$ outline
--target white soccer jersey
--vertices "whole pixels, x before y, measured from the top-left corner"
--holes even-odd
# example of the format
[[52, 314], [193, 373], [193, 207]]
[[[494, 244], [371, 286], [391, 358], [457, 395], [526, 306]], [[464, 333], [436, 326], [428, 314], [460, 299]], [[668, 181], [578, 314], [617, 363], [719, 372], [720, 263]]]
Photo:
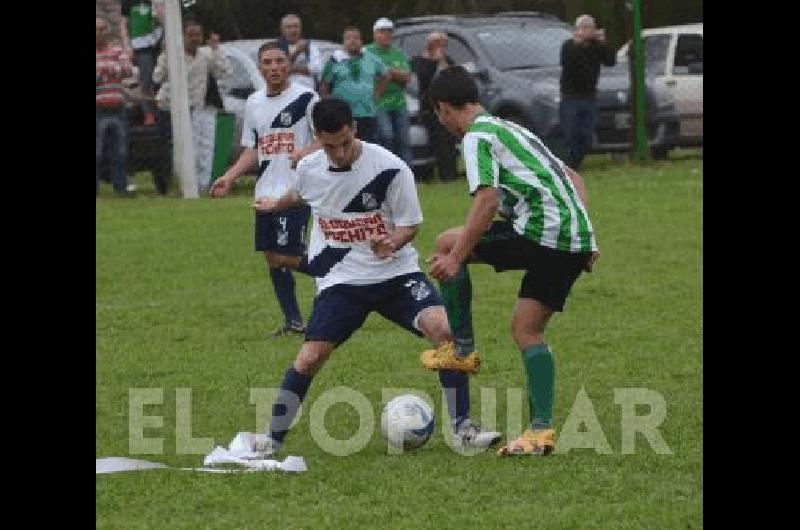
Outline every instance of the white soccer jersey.
[[295, 83], [290, 83], [286, 90], [275, 96], [267, 96], [266, 89], [258, 90], [248, 98], [245, 106], [241, 144], [245, 147], [258, 149], [259, 176], [255, 188], [255, 199], [268, 196], [277, 198], [281, 197], [296, 179], [296, 172], [291, 167], [290, 155], [297, 149], [305, 148], [313, 139], [313, 128], [311, 114], [313, 106], [320, 98], [314, 91]]
[[319, 292], [335, 284], [363, 285], [377, 283], [402, 275], [419, 271], [417, 250], [409, 243], [396, 252], [393, 258], [381, 260], [370, 250], [370, 240], [393, 231], [396, 226], [417, 226], [423, 219], [417, 195], [413, 173], [401, 159], [382, 147], [362, 141], [362, 152], [349, 170], [331, 167], [324, 151], [320, 150], [306, 157], [298, 164], [295, 191], [312, 208], [313, 220], [308, 257], [311, 270], [321, 275], [316, 278]]

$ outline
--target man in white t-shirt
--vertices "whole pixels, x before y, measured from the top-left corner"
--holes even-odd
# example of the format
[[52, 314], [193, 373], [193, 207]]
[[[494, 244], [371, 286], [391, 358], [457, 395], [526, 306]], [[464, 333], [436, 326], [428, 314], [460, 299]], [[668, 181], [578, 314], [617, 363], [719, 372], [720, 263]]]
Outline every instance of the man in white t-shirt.
[[[449, 325], [439, 294], [418, 266], [418, 254], [411, 243], [423, 219], [416, 191], [413, 173], [401, 159], [382, 147], [355, 138], [355, 123], [349, 103], [331, 97], [316, 104], [312, 114], [317, 140], [322, 147], [298, 162], [296, 183], [282, 198], [265, 197], [254, 202], [255, 210], [273, 212], [305, 203], [311, 207], [313, 219], [310, 247], [304, 267], [317, 278], [318, 294], [315, 299], [304, 342], [293, 364], [287, 370], [273, 410], [270, 432], [255, 440], [254, 449], [271, 454], [279, 449], [314, 376], [337, 346], [341, 345], [362, 325], [372, 310], [437, 346], [451, 340]], [[453, 435], [456, 445], [485, 448], [500, 440], [500, 433], [483, 431], [469, 419], [469, 390], [467, 373], [477, 373], [476, 355], [464, 359], [460, 370], [440, 371], [440, 380], [448, 395], [448, 410], [453, 421]]]
[[[241, 140], [244, 149], [238, 161], [211, 186], [210, 193], [214, 198], [226, 195], [234, 182], [258, 160], [259, 168], [255, 192], [255, 200], [265, 197], [280, 197], [293, 185], [296, 175], [292, 165], [313, 146], [313, 131], [309, 111], [320, 98], [312, 89], [289, 81], [289, 61], [286, 52], [274, 43], [264, 43], [258, 53], [260, 69], [267, 87], [252, 94], [246, 101]], [[294, 278], [284, 262], [287, 257], [301, 257], [305, 250], [305, 236], [309, 210], [307, 206], [301, 206], [276, 213], [255, 212], [255, 250], [264, 252], [275, 293], [285, 317], [285, 323], [272, 333], [272, 338], [290, 334], [303, 335], [305, 328], [296, 297]]]

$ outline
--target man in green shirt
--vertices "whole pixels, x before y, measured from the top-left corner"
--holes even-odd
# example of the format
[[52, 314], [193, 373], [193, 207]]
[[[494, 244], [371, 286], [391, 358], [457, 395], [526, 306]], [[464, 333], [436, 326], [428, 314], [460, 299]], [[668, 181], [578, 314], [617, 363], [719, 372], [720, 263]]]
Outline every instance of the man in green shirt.
[[375, 117], [379, 101], [385, 90], [387, 79], [387, 69], [383, 62], [373, 54], [362, 49], [363, 42], [360, 30], [354, 26], [347, 26], [343, 32], [343, 40], [344, 52], [337, 51], [324, 66], [318, 94], [323, 98], [331, 96], [345, 100], [350, 104], [356, 125], [356, 137], [364, 141], [376, 143], [376, 122]]
[[373, 26], [373, 34], [374, 42], [365, 48], [379, 58], [387, 67], [387, 83], [386, 88], [379, 102], [376, 117], [379, 143], [401, 158], [410, 166], [412, 157], [408, 136], [409, 123], [404, 88], [410, 77], [410, 69], [407, 56], [402, 50], [391, 45], [394, 26], [392, 21], [387, 18], [379, 18]]

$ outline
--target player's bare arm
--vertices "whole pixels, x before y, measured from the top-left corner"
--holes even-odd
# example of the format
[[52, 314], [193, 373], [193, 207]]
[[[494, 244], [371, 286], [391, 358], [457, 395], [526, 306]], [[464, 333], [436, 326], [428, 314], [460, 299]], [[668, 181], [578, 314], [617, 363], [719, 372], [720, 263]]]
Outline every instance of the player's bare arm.
[[431, 276], [440, 281], [447, 281], [455, 277], [462, 263], [466, 261], [473, 249], [489, 226], [499, 206], [499, 192], [497, 188], [491, 187], [480, 187], [475, 194], [475, 199], [469, 212], [464, 226], [460, 232], [460, 236], [447, 254], [438, 254], [429, 259]]
[[398, 226], [391, 233], [369, 241], [371, 249], [379, 258], [384, 259], [390, 257], [397, 251], [414, 239], [418, 231], [418, 225], [413, 226]]
[[209, 193], [212, 197], [217, 198], [225, 196], [229, 191], [235, 181], [239, 178], [251, 167], [255, 164], [257, 157], [257, 148], [245, 148], [240, 155], [236, 163], [218, 179], [213, 184], [209, 189]]
[[[567, 173], [572, 181], [579, 196], [585, 208], [588, 208], [588, 197], [586, 193], [584, 179], [580, 174], [568, 167], [566, 167]], [[598, 259], [600, 254], [599, 251], [593, 251], [584, 269], [587, 272], [591, 272], [595, 263]]]
[[294, 190], [290, 190], [280, 198], [268, 197], [263, 197], [258, 199], [253, 203], [253, 207], [256, 211], [263, 212], [269, 212], [280, 211], [296, 207], [302, 204], [302, 200]]
[[586, 208], [588, 208], [588, 199], [585, 188], [585, 184], [583, 179], [581, 175], [572, 169], [565, 166], [567, 173], [572, 181], [575, 187], [581, 201]]

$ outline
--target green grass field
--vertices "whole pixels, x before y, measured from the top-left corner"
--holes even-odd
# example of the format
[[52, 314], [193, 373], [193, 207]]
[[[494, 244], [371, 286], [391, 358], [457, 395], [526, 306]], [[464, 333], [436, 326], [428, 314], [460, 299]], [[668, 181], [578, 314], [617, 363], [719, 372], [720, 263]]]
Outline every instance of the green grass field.
[[[309, 406], [331, 387], [348, 386], [368, 396], [377, 421], [382, 407], [382, 388], [409, 387], [432, 395], [438, 418], [434, 438], [417, 452], [389, 456], [378, 426], [364, 450], [343, 458], [324, 453], [310, 437], [308, 405], [287, 440], [284, 454], [303, 455], [310, 471], [295, 476], [276, 473], [222, 475], [162, 470], [96, 476], [96, 524], [98, 528], [431, 527], [652, 528], [701, 528], [703, 504], [702, 330], [702, 158], [689, 156], [646, 166], [616, 165], [597, 158], [584, 171], [602, 255], [594, 273], [580, 277], [563, 313], [553, 318], [547, 336], [557, 360], [556, 421], [561, 428], [581, 388], [587, 393], [613, 453], [607, 456], [586, 448], [544, 458], [501, 459], [492, 452], [464, 458], [451, 450], [443, 439], [441, 420], [445, 417], [437, 377], [419, 366], [418, 353], [427, 343], [373, 315], [362, 330], [336, 352], [314, 381], [307, 400]], [[127, 456], [179, 466], [200, 466], [203, 455], [176, 454], [176, 388], [191, 388], [192, 436], [212, 438], [215, 445], [226, 445], [237, 431], [262, 429], [269, 418], [256, 418], [256, 407], [250, 403], [250, 389], [277, 387], [301, 340], [266, 341], [264, 336], [282, 321], [262, 259], [252, 249], [252, 218], [249, 189], [220, 201], [151, 198], [141, 177], [142, 196], [135, 200], [114, 200], [106, 187], [96, 205], [96, 457]], [[473, 266], [474, 320], [483, 363], [481, 373], [472, 379], [473, 415], [480, 420], [481, 386], [497, 390], [496, 426], [506, 432], [507, 388], [524, 388], [522, 363], [508, 330], [521, 272], [495, 274], [488, 266]], [[622, 454], [621, 406], [614, 403], [615, 388], [646, 388], [664, 395], [668, 415], [659, 429], [673, 454], [657, 455], [642, 435], [637, 435], [635, 454]], [[425, 220], [415, 244], [424, 258], [431, 252], [437, 232], [461, 223], [469, 205], [465, 183], [419, 185]], [[163, 455], [131, 455], [128, 449], [128, 393], [131, 388], [163, 388], [164, 404], [146, 406], [145, 414], [163, 416], [163, 428], [146, 428], [145, 436], [163, 438]], [[344, 439], [357, 431], [358, 421], [353, 408], [340, 403], [331, 408], [324, 422], [333, 436]], [[307, 318], [313, 295], [312, 281], [298, 275], [298, 295]]]

